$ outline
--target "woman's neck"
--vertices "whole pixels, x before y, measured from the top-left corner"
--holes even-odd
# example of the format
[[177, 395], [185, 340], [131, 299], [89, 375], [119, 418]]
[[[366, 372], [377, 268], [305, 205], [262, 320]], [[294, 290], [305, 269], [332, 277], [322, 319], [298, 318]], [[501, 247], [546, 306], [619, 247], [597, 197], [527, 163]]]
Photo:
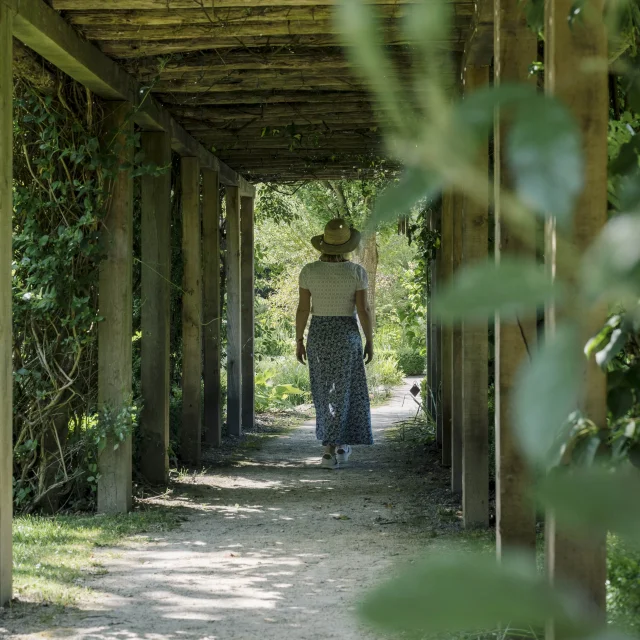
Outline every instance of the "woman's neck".
[[348, 260], [342, 256], [328, 256], [324, 255], [319, 258], [319, 260], [324, 262], [335, 263], [347, 262]]

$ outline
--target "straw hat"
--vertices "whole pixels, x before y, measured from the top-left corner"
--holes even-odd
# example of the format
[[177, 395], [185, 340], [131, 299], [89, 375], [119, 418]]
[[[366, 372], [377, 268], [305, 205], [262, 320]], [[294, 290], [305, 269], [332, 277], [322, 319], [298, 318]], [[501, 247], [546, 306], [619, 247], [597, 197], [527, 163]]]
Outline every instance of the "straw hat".
[[312, 237], [311, 242], [314, 247], [319, 251], [325, 254], [332, 255], [338, 255], [352, 252], [357, 248], [360, 242], [361, 236], [360, 232], [352, 227], [343, 219], [332, 219], [325, 227], [324, 234]]

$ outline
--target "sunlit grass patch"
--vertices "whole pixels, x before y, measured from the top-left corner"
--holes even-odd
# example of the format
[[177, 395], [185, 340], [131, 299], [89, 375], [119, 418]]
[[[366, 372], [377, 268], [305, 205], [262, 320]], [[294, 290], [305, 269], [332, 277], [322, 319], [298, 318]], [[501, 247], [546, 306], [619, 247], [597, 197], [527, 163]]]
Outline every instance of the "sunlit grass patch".
[[107, 570], [94, 558], [94, 550], [98, 547], [116, 546], [128, 536], [161, 532], [174, 528], [179, 522], [178, 515], [165, 510], [155, 509], [116, 516], [58, 516], [54, 517], [20, 516], [15, 518], [13, 526], [14, 558], [14, 592], [19, 599], [34, 602], [47, 602], [58, 605], [69, 605], [75, 603], [87, 589], [82, 583], [89, 576], [103, 573]]

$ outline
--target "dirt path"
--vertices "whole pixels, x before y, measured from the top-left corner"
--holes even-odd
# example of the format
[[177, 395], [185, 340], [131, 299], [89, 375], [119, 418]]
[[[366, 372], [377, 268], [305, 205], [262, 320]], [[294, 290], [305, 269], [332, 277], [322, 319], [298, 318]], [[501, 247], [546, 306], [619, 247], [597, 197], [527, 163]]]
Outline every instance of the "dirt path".
[[57, 619], [49, 631], [9, 636], [15, 639], [40, 638], [156, 640], [307, 639], [367, 639], [378, 637], [359, 623], [353, 611], [368, 587], [388, 576], [393, 566], [408, 561], [430, 547], [436, 551], [441, 534], [457, 530], [456, 506], [448, 489], [447, 475], [427, 451], [417, 457], [409, 455], [410, 448], [385, 436], [385, 431], [401, 420], [414, 417], [417, 405], [408, 396], [409, 380], [385, 406], [373, 410], [375, 447], [356, 447], [348, 468], [332, 471], [318, 469], [319, 450], [312, 421], [272, 441], [248, 459], [214, 473], [185, 480], [186, 486], [171, 500], [191, 509], [189, 518], [178, 530], [116, 550], [104, 550], [99, 558], [109, 572], [88, 582], [96, 597]]

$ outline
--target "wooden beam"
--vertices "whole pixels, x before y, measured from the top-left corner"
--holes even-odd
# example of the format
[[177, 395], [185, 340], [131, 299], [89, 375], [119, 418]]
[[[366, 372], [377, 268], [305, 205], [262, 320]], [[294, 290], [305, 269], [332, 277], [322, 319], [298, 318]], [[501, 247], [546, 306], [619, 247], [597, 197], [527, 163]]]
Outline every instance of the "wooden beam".
[[238, 436], [242, 435], [242, 378], [241, 363], [242, 359], [241, 332], [241, 249], [240, 244], [241, 230], [240, 195], [238, 189], [228, 186], [225, 190], [226, 198], [227, 281], [227, 422], [229, 435]]
[[[451, 467], [452, 423], [452, 409], [451, 405], [453, 377], [452, 369], [453, 359], [453, 331], [451, 326], [441, 326], [441, 352], [442, 372], [441, 376], [442, 392], [442, 462], [445, 467]], [[439, 271], [439, 285], [443, 286], [449, 283], [452, 274], [453, 260], [453, 237], [454, 195], [450, 192], [445, 192], [442, 201], [442, 227], [441, 248], [442, 254], [441, 271]]]
[[191, 466], [198, 466], [201, 461], [202, 364], [202, 281], [200, 191], [200, 172], [198, 158], [185, 158], [181, 160], [180, 166], [182, 189], [182, 246], [183, 268], [182, 321], [182, 415], [180, 456], [182, 461]]
[[[109, 7], [109, 11], [102, 10], [78, 11], [70, 12], [66, 16], [69, 23], [81, 27], [114, 27], [126, 29], [133, 27], [143, 27], [147, 29], [166, 26], [181, 27], [190, 27], [200, 25], [209, 29], [219, 27], [231, 27], [239, 23], [275, 22], [279, 20], [285, 22], [319, 22], [333, 19], [334, 9], [330, 6], [285, 6], [277, 5], [254, 7], [250, 12], [244, 7], [223, 8], [201, 7], [192, 4], [190, 8], [167, 8], [148, 10], [133, 10], [119, 11]], [[406, 13], [406, 6], [399, 4], [378, 5], [376, 11], [382, 18], [403, 18]], [[466, 3], [471, 15], [472, 3]]]
[[[146, 57], [207, 50], [267, 47], [316, 47], [339, 46], [339, 39], [333, 34], [313, 34], [243, 36], [239, 42], [237, 37], [219, 35], [215, 37], [199, 37], [158, 40], [141, 40], [135, 36], [130, 40], [104, 40], [100, 42], [101, 51], [116, 58], [125, 58]], [[466, 29], [459, 28], [431, 43], [435, 48], [439, 48], [444, 52], [463, 51], [465, 40]], [[395, 46], [411, 44], [403, 34], [386, 34], [385, 46]]]
[[241, 197], [241, 328], [242, 362], [241, 366], [242, 378], [242, 412], [241, 421], [243, 430], [253, 428], [255, 421], [255, 378], [254, 341], [254, 228], [254, 199], [250, 197]]
[[[518, 370], [536, 345], [536, 309], [531, 308], [527, 314], [521, 314], [518, 322], [507, 322], [496, 316], [495, 325], [495, 422], [496, 476], [496, 528], [497, 552], [500, 557], [504, 548], [515, 546], [535, 551], [535, 512], [527, 497], [532, 482], [526, 463], [521, 454], [514, 436], [514, 420], [511, 410], [513, 388]], [[521, 3], [517, 0], [495, 0], [494, 85], [511, 82], [536, 82], [529, 75], [529, 66], [537, 55], [537, 36], [528, 28]], [[523, 246], [504, 223], [499, 189], [511, 187], [504, 157], [504, 123], [496, 125], [494, 136], [495, 226], [495, 246], [496, 262], [503, 255], [535, 257], [531, 246]]]
[[[609, 105], [607, 65], [608, 47], [602, 0], [592, 2], [583, 19], [571, 24], [566, 18], [574, 8], [570, 0], [551, 0], [545, 4], [545, 90], [556, 96], [568, 107], [580, 127], [585, 161], [584, 189], [576, 205], [572, 238], [576, 250], [581, 253], [594, 241], [607, 221], [607, 140]], [[601, 613], [603, 626], [605, 622], [606, 602], [606, 535], [561, 531], [552, 517], [547, 517], [546, 546], [547, 571], [552, 581], [572, 582], [578, 585]], [[584, 390], [583, 415], [601, 429], [607, 427], [607, 389], [606, 376], [593, 360], [585, 364], [584, 378], [586, 382]], [[606, 309], [589, 317], [589, 326], [584, 326], [583, 343], [598, 331], [606, 320]], [[544, 325], [552, 331], [556, 321], [555, 310], [551, 307]], [[549, 638], [555, 638], [555, 627], [551, 623], [546, 631]], [[547, 247], [547, 255], [552, 256], [553, 252]]]
[[12, 407], [13, 385], [13, 374], [12, 357], [13, 349], [12, 326], [12, 236], [13, 196], [13, 132], [12, 13], [0, 4], [0, 394], [2, 398], [0, 405], [0, 608], [10, 602], [12, 597], [12, 568], [13, 466], [13, 411]]
[[[434, 362], [433, 366], [434, 374], [434, 382], [433, 393], [436, 412], [436, 444], [442, 447], [442, 336], [442, 325], [438, 320], [433, 323], [432, 347], [434, 350]], [[432, 271], [434, 282], [432, 291], [436, 294], [441, 286], [442, 268], [442, 244], [442, 242], [437, 250]], [[433, 228], [441, 237], [442, 231], [442, 199], [433, 215]]]
[[[462, 329], [461, 325], [451, 326], [452, 338], [451, 427], [451, 488], [454, 494], [462, 494], [463, 458], [463, 396], [462, 392], [463, 376], [463, 356]], [[460, 269], [462, 263], [463, 219], [463, 197], [456, 193], [453, 197], [452, 214], [453, 218], [452, 225], [453, 229], [452, 238], [452, 276]]]
[[[103, 223], [103, 231], [106, 253], [99, 270], [99, 311], [104, 320], [98, 324], [98, 401], [102, 410], [117, 414], [132, 403], [132, 313], [133, 215], [133, 183], [130, 170], [121, 170], [111, 181], [109, 187], [110, 199], [109, 208]], [[132, 440], [130, 432], [122, 442], [110, 436], [99, 456], [98, 512], [112, 514], [129, 512], [132, 504]], [[105, 121], [105, 140], [114, 140], [118, 146], [119, 164], [131, 163], [133, 159], [132, 147], [126, 139], [133, 134], [130, 103], [108, 103]]]
[[202, 212], [203, 222], [203, 277], [204, 311], [203, 321], [204, 331], [204, 428], [205, 443], [212, 446], [220, 446], [222, 435], [221, 357], [221, 305], [220, 294], [221, 286], [220, 231], [220, 199], [219, 180], [217, 172], [204, 171], [202, 175], [203, 187]]
[[[464, 323], [462, 330], [462, 384], [463, 388], [462, 403], [462, 475], [463, 519], [465, 527], [489, 526], [489, 435], [488, 412], [488, 328], [486, 323], [475, 325]], [[488, 251], [489, 203], [489, 149], [486, 141], [478, 151], [476, 167], [486, 178], [486, 191], [482, 195], [482, 199], [465, 199], [462, 230], [462, 255], [465, 268], [486, 260]], [[465, 95], [489, 85], [489, 67], [467, 67], [464, 73]]]
[[211, 106], [218, 107], [226, 105], [241, 109], [243, 105], [282, 105], [289, 102], [294, 109], [301, 103], [309, 105], [331, 104], [359, 102], [369, 103], [370, 95], [365, 91], [347, 91], [343, 92], [331, 91], [320, 91], [314, 92], [285, 90], [276, 92], [257, 89], [253, 93], [238, 92], [236, 96], [224, 92], [218, 93], [211, 91], [206, 93], [186, 95], [182, 94], [176, 95], [168, 93], [156, 93], [156, 97], [164, 104], [175, 105], [186, 108], [194, 108], [200, 106]]
[[[141, 389], [143, 405], [140, 422], [141, 440], [140, 466], [143, 477], [152, 484], [167, 484], [169, 477], [169, 450], [170, 344], [170, 289], [171, 245], [171, 172], [167, 170], [159, 176], [143, 175], [141, 179], [141, 241], [142, 297]], [[162, 167], [171, 167], [171, 148], [169, 135], [163, 132], [145, 132], [140, 139], [145, 160]]]
[[[279, 7], [298, 7], [333, 6], [338, 4], [338, 0], [215, 0], [215, 6], [214, 17], [218, 10], [230, 8]], [[116, 10], [138, 11], [143, 10], [166, 10], [168, 5], [172, 10], [194, 9], [194, 0], [109, 0], [109, 9]], [[75, 11], [103, 11], [105, 6], [103, 1], [97, 0], [53, 0], [52, 5], [56, 10]], [[412, 4], [416, 0], [392, 2], [388, 0], [367, 0], [367, 4], [380, 5], [392, 5]], [[456, 5], [455, 0], [449, 0]], [[208, 4], [204, 4], [205, 9]]]
[[480, 67], [489, 65], [493, 57], [494, 25], [494, 3], [490, 0], [478, 0], [469, 32], [466, 39], [464, 47], [462, 67], [471, 67], [475, 66]]
[[146, 130], [165, 131], [171, 135], [173, 149], [182, 155], [198, 157], [203, 167], [219, 171], [222, 182], [239, 186], [243, 193], [254, 195], [254, 189], [246, 181], [200, 145], [179, 126], [166, 110], [161, 107], [134, 79], [93, 45], [82, 39], [60, 15], [41, 0], [0, 0], [13, 14], [13, 35], [68, 75], [104, 99], [128, 102], [134, 107], [131, 114], [136, 124]]

